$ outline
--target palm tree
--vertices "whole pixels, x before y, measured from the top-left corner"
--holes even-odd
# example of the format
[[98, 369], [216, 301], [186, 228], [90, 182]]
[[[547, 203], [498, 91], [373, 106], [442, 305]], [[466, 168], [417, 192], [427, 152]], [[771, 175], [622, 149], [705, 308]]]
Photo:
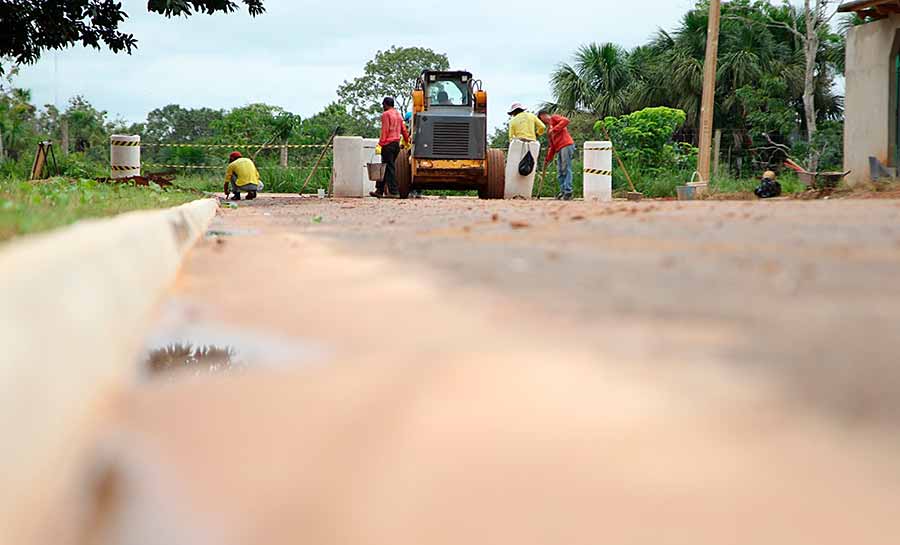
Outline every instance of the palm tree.
[[562, 63], [552, 75], [551, 83], [556, 105], [561, 110], [569, 114], [588, 113], [598, 117], [622, 115], [633, 110], [630, 97], [632, 91], [630, 87], [634, 80], [629, 62], [629, 54], [624, 48], [610, 43], [600, 44], [593, 43], [583, 46], [576, 52], [574, 65]]

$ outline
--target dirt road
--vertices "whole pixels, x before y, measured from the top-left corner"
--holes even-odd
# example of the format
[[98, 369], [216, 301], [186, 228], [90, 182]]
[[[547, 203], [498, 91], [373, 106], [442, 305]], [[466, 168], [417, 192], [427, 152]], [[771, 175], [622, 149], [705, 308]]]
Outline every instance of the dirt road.
[[[353, 287], [321, 279], [322, 286], [377, 292], [381, 287], [406, 285], [411, 292], [423, 281], [436, 284], [438, 299], [460, 300], [465, 293], [497, 316], [497, 327], [533, 325], [535, 335], [562, 346], [576, 346], [598, 353], [676, 362], [712, 362], [783, 377], [812, 400], [850, 417], [900, 418], [900, 374], [893, 371], [900, 354], [900, 203], [896, 201], [738, 202], [702, 203], [653, 202], [594, 205], [577, 202], [484, 202], [473, 199], [432, 199], [401, 201], [349, 200], [339, 201], [267, 197], [223, 213], [218, 228], [227, 231], [221, 246], [208, 241], [191, 260], [184, 279], [217, 284], [212, 294], [194, 293], [190, 285], [182, 285], [175, 296], [217, 305], [222, 297], [240, 296], [240, 311], [212, 314], [230, 321], [243, 316], [277, 316], [291, 309], [292, 320], [263, 319], [277, 331], [319, 336], [314, 315], [304, 315], [296, 286], [316, 281], [308, 275], [317, 263], [295, 265], [290, 261], [296, 236], [323, 244], [342, 255], [390, 261], [407, 275], [353, 279]], [[365, 348], [376, 353], [396, 343], [416, 345], [422, 338], [403, 320], [379, 326], [385, 341]], [[236, 260], [253, 267], [254, 288], [241, 282], [229, 289], [226, 279]], [[349, 323], [379, 316], [381, 308], [348, 303]], [[428, 331], [448, 342], [467, 342], [451, 329], [435, 322]], [[349, 324], [340, 343], [354, 345], [357, 333]]]
[[[124, 404], [120, 425], [142, 448], [110, 440], [136, 497], [117, 522], [134, 535], [158, 535], [161, 519], [170, 536], [214, 535], [216, 543], [559, 543], [594, 543], [599, 535], [627, 543], [881, 543], [900, 529], [896, 430], [900, 422], [900, 282], [900, 201], [624, 203], [488, 202], [466, 199], [390, 201], [265, 198], [222, 212], [211, 237], [192, 253], [157, 327], [159, 331], [195, 332], [202, 343], [245, 345], [251, 369], [245, 373], [145, 384]], [[137, 523], [150, 505], [154, 527]]]

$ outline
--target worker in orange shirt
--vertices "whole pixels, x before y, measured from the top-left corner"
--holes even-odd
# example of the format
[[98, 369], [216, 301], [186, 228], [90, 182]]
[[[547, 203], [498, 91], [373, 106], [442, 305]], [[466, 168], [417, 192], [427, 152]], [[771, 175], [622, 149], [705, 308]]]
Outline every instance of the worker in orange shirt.
[[382, 163], [386, 165], [383, 180], [376, 183], [376, 190], [369, 194], [377, 198], [398, 198], [399, 194], [396, 177], [396, 161], [401, 149], [401, 142], [410, 142], [410, 137], [401, 115], [395, 108], [394, 98], [387, 97], [382, 101], [383, 111], [381, 122], [381, 137], [379, 141]]
[[558, 153], [557, 166], [560, 191], [556, 198], [560, 200], [571, 200], [573, 196], [573, 177], [572, 164], [575, 154], [575, 143], [568, 130], [569, 119], [560, 115], [551, 115], [547, 112], [540, 112], [539, 117], [548, 128], [548, 138], [549, 144], [545, 164], [549, 164]]

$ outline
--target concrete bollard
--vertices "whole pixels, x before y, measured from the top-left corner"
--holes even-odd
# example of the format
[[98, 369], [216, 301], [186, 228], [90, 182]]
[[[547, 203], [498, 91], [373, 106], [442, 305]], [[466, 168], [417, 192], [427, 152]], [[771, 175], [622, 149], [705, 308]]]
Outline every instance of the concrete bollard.
[[110, 165], [112, 178], [124, 178], [141, 175], [141, 141], [140, 136], [118, 135], [112, 135], [110, 138]]
[[607, 141], [591, 141], [584, 144], [583, 194], [586, 201], [590, 200], [608, 202], [612, 201], [612, 143]]
[[362, 170], [361, 162], [363, 155], [363, 138], [357, 136], [341, 137], [334, 138], [333, 197], [363, 197]]
[[366, 196], [371, 192], [376, 190], [376, 182], [369, 179], [368, 172], [366, 165], [369, 163], [380, 163], [381, 159], [380, 155], [376, 154], [375, 150], [380, 139], [372, 138], [363, 140], [361, 165], [362, 187], [362, 194], [359, 196]]

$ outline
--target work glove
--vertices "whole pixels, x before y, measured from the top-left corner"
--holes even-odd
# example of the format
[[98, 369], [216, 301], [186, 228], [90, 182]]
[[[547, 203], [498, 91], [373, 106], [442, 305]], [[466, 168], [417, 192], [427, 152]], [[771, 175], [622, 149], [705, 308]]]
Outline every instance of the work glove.
[[411, 143], [407, 142], [404, 142], [402, 146], [403, 149], [406, 150], [410, 150], [411, 148]]
[[375, 152], [376, 155], [381, 155], [382, 151], [382, 147], [380, 145], [376, 145]]

